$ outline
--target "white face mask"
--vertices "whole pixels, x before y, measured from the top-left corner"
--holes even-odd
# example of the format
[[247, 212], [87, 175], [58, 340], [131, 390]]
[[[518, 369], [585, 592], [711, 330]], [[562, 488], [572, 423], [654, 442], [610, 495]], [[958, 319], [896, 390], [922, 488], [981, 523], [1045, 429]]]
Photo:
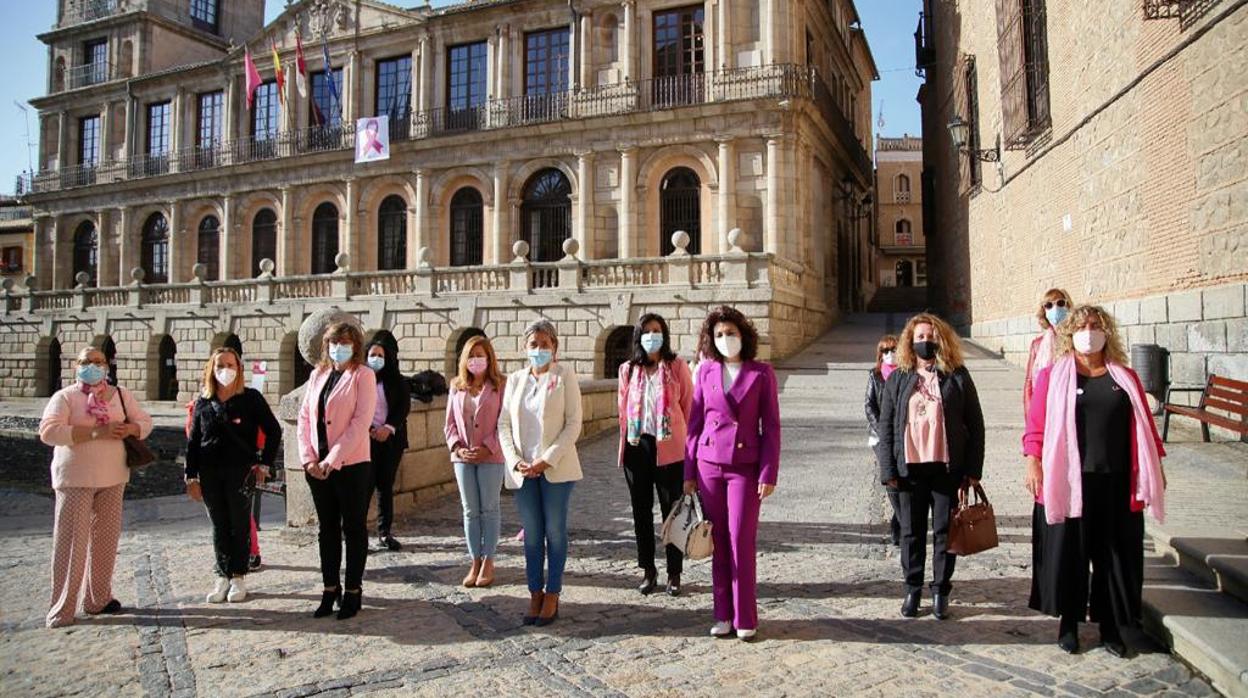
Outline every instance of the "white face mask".
[[1107, 339], [1106, 333], [1103, 330], [1097, 329], [1090, 330], [1084, 329], [1075, 332], [1072, 337], [1072, 340], [1075, 350], [1084, 355], [1093, 354], [1101, 351], [1105, 346]]
[[720, 336], [715, 338], [715, 345], [718, 351], [727, 359], [734, 359], [740, 354], [742, 347], [742, 341], [740, 336], [732, 335]]
[[218, 368], [214, 370], [214, 377], [220, 386], [232, 386], [237, 376], [237, 370], [230, 368]]
[[891, 366], [896, 365], [895, 353], [891, 351], [883, 353], [882, 362], [887, 365]]

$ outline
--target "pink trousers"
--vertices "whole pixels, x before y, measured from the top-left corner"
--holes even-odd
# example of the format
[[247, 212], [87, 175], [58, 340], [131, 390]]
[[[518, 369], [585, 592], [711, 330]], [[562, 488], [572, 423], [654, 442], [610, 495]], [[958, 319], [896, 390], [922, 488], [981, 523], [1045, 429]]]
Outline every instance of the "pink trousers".
[[51, 567], [51, 599], [46, 621], [47, 627], [59, 627], [73, 622], [81, 594], [85, 591], [83, 606], [88, 613], [98, 613], [112, 600], [112, 579], [122, 524], [122, 507], [125, 484], [105, 488], [69, 488], [55, 490], [54, 546]]
[[760, 509], [758, 490], [758, 468], [757, 464], [739, 465], [722, 465], [700, 460], [698, 464], [698, 479], [700, 495], [706, 518], [711, 521], [714, 550], [712, 560], [714, 620], [731, 622], [736, 629], [756, 629], [758, 625], [756, 581], [756, 542]]

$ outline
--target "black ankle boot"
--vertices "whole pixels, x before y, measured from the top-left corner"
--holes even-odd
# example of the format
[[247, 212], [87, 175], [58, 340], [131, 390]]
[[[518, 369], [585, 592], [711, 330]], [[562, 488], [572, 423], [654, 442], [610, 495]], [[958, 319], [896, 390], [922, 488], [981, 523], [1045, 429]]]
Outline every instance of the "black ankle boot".
[[340, 609], [337, 615], [337, 620], [345, 620], [355, 616], [360, 611], [362, 600], [362, 589], [353, 592], [349, 591], [345, 593], [342, 597]]
[[1102, 644], [1109, 654], [1120, 659], [1124, 659], [1129, 657], [1129, 649], [1123, 640], [1118, 628], [1111, 622], [1107, 623], [1103, 622], [1100, 625], [1100, 631]]
[[941, 620], [948, 619], [949, 597], [947, 593], [937, 592], [933, 594], [933, 614], [936, 619]]
[[331, 615], [334, 611], [334, 607], [335, 603], [341, 603], [342, 599], [342, 594], [341, 587], [338, 587], [333, 590], [327, 590], [323, 591], [321, 603], [314, 612], [313, 617], [320, 618]]
[[901, 611], [902, 616], [909, 618], [915, 618], [918, 614], [918, 610], [921, 597], [921, 590], [917, 589], [916, 590], [908, 591], [903, 600]]
[[643, 582], [639, 585], [638, 590], [644, 595], [648, 595], [653, 592], [657, 585], [657, 570], [646, 570], [644, 574]]

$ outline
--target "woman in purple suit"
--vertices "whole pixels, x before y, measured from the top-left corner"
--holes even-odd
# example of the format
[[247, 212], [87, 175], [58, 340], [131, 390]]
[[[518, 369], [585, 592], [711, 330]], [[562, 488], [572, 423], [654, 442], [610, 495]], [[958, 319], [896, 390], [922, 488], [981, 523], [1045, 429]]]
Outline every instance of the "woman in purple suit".
[[699, 489], [705, 514], [712, 523], [714, 550], [712, 566], [715, 623], [710, 632], [713, 637], [728, 637], [735, 630], [738, 638], [749, 641], [755, 637], [757, 628], [756, 579], [756, 539], [761, 502], [776, 489], [780, 450], [780, 423], [777, 380], [772, 366], [755, 360], [759, 336], [752, 323], [737, 309], [723, 305], [712, 311], [702, 325], [699, 348], [704, 360], [698, 366], [686, 442], [684, 490], [687, 494]]

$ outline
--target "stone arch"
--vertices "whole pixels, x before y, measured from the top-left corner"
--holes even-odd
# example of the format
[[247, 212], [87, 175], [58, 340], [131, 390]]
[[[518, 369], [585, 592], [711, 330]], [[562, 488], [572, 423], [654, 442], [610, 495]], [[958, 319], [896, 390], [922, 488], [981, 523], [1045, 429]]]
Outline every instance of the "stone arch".
[[[561, 158], [540, 158], [527, 161], [511, 173], [508, 185], [508, 201], [518, 202], [523, 196], [525, 188], [533, 175], [546, 168], [553, 168], [562, 172], [571, 184], [574, 205], [581, 191], [581, 187], [577, 175], [575, 166]], [[518, 216], [512, 216], [513, 224], [519, 226]], [[518, 226], [515, 231], [517, 235], [512, 239], [518, 239]]]
[[[464, 327], [454, 330], [448, 335], [446, 347], [445, 375], [449, 380], [457, 374], [459, 357], [468, 340], [476, 336], [488, 336], [483, 329], [475, 327]], [[497, 355], [497, 346], [495, 350]]]
[[58, 337], [54, 335], [39, 338], [36, 344], [35, 356], [42, 358], [35, 363], [35, 396], [40, 397], [49, 397], [61, 388], [66, 368], [61, 343]]
[[177, 365], [177, 342], [169, 333], [154, 334], [149, 340], [147, 352], [146, 391], [147, 399], [155, 401], [176, 401], [180, 392]]
[[285, 395], [303, 385], [311, 374], [313, 367], [307, 363], [299, 349], [298, 330], [287, 333], [280, 341], [278, 366], [279, 372], [278, 381], [280, 394]]
[[[430, 207], [434, 223], [432, 233], [426, 237], [426, 243], [431, 247], [431, 258], [434, 266], [448, 266], [451, 262], [451, 202], [456, 193], [465, 188], [475, 189], [481, 197], [484, 220], [489, 222], [494, 203], [492, 181], [481, 169], [472, 167], [461, 167], [448, 171], [438, 178], [430, 190]], [[483, 228], [483, 244], [488, 236]]]
[[[236, 255], [237, 268], [243, 271], [247, 278], [254, 276], [252, 272], [258, 269], [258, 260], [252, 258], [252, 252], [254, 248], [253, 227], [256, 215], [266, 208], [274, 211], [277, 228], [277, 238], [281, 235], [282, 210], [280, 197], [269, 191], [257, 191], [242, 197], [235, 208], [235, 217], [232, 222], [235, 244], [231, 254]], [[281, 260], [275, 258], [274, 262], [280, 267]]]
[[[351, 257], [351, 268], [359, 268], [357, 256], [348, 244], [349, 239], [346, 222], [348, 208], [344, 188], [331, 184], [320, 184], [309, 189], [300, 198], [299, 204], [295, 208], [295, 215], [291, 223], [295, 226], [295, 241], [296, 249], [307, 250], [294, 265], [287, 265], [296, 269], [298, 273], [311, 273], [312, 265], [312, 220], [315, 212], [322, 204], [331, 203], [337, 208], [338, 218], [338, 252], [347, 252]], [[279, 229], [279, 239], [283, 234]]]
[[[359, 260], [352, 260], [352, 269], [378, 269], [380, 264], [378, 257], [378, 246], [381, 233], [379, 210], [382, 203], [391, 196], [397, 196], [404, 201], [406, 208], [407, 246], [413, 245], [414, 229], [413, 220], [416, 197], [415, 189], [412, 181], [400, 175], [385, 175], [368, 181], [363, 185], [358, 205], [356, 221], [357, 228], [364, 234], [359, 237]], [[406, 257], [411, 258], [410, 249]]]
[[618, 375], [619, 366], [628, 359], [631, 352], [631, 347], [633, 327], [628, 325], [609, 325], [602, 328], [595, 340], [594, 361], [594, 378], [601, 379], [615, 379]]
[[687, 145], [665, 147], [653, 153], [644, 160], [638, 174], [637, 185], [643, 193], [640, 198], [642, 229], [651, 232], [642, 239], [637, 251], [638, 256], [658, 256], [661, 250], [660, 234], [661, 224], [660, 190], [664, 178], [671, 171], [682, 167], [690, 170], [698, 177], [700, 184], [699, 204], [702, 233], [702, 254], [713, 254], [721, 251], [721, 243], [714, 234], [717, 225], [714, 205], [718, 179], [715, 164], [706, 151]]

